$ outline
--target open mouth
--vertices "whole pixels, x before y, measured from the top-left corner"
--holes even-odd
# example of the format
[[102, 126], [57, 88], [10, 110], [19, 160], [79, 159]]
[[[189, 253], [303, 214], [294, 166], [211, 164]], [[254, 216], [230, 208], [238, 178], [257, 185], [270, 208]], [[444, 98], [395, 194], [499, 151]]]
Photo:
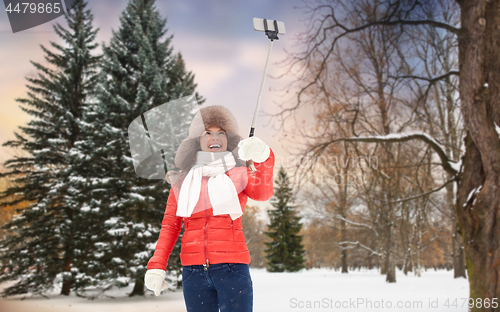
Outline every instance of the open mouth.
[[216, 150], [217, 150], [221, 149], [221, 145], [217, 144], [213, 144], [209, 146], [209, 148], [211, 151]]

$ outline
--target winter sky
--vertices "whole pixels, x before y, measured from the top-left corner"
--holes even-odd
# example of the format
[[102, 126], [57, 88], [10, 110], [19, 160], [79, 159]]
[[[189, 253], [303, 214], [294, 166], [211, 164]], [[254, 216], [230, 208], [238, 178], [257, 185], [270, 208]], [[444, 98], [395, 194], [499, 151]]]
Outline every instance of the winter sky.
[[[167, 19], [168, 34], [174, 35], [172, 45], [175, 52], [182, 52], [187, 68], [195, 74], [195, 81], [198, 85], [197, 91], [206, 99], [205, 105], [221, 105], [230, 109], [238, 121], [240, 135], [244, 137], [248, 136], [270, 42], [262, 32], [254, 31], [252, 21], [254, 17], [276, 19], [285, 22], [287, 34], [274, 43], [260, 110], [270, 112], [276, 109], [276, 103], [283, 102], [277, 89], [281, 89], [293, 78], [289, 77], [278, 79], [269, 78], [279, 76], [286, 68], [277, 64], [285, 59], [287, 55], [285, 49], [290, 51], [296, 49], [295, 35], [305, 30], [307, 21], [305, 12], [299, 8], [304, 4], [299, 0], [259, 0], [251, 1], [235, 0], [231, 1], [211, 0], [157, 0], [156, 5], [163, 17]], [[52, 31], [52, 25], [57, 22], [66, 27], [65, 20], [62, 16], [51, 22], [14, 34], [11, 30], [7, 15], [2, 4], [0, 13], [0, 103], [2, 110], [0, 117], [0, 143], [13, 139], [18, 126], [25, 125], [31, 118], [20, 109], [14, 99], [26, 96], [25, 77], [37, 74], [30, 60], [45, 64], [40, 44], [54, 51], [50, 45], [50, 41], [61, 43], [60, 38]], [[94, 16], [94, 26], [100, 28], [96, 42], [108, 44], [113, 30], [119, 29], [119, 17], [127, 4], [128, 0], [89, 0], [89, 6]], [[287, 155], [279, 135], [268, 122], [267, 118], [261, 114], [258, 119], [255, 134], [271, 146], [277, 155], [286, 159]], [[0, 146], [0, 163], [10, 158], [16, 152]]]

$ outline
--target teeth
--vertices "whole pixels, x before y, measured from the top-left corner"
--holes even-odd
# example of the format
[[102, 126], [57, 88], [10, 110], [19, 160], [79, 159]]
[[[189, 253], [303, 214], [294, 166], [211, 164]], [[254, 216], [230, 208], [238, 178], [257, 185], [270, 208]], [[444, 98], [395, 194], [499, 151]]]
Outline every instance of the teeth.
[[213, 148], [219, 148], [222, 146], [218, 145], [211, 145], [208, 147]]

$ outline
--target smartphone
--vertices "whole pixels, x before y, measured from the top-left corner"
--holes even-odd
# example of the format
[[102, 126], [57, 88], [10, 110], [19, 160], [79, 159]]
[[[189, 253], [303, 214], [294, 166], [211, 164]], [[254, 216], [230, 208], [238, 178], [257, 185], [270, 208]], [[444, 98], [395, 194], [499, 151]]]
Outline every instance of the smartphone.
[[[264, 19], [260, 18], [253, 18], [254, 31], [255, 30], [264, 32], [265, 30], [264, 23]], [[284, 22], [278, 21], [277, 22], [278, 30], [278, 34], [280, 34], [284, 35], [285, 33], [285, 26]], [[274, 20], [267, 19], [267, 22], [268, 30], [274, 31], [275, 29], [274, 24]]]

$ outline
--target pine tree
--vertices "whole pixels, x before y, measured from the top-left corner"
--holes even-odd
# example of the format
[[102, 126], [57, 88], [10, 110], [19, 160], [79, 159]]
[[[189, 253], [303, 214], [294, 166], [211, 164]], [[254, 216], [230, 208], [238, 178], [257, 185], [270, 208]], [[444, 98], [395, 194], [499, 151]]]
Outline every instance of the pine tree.
[[[92, 199], [88, 204], [88, 211], [99, 210], [101, 219], [96, 221], [92, 228], [91, 241], [96, 250], [88, 254], [83, 273], [94, 276], [93, 285], [104, 287], [118, 283], [124, 285], [130, 280], [135, 283], [131, 296], [144, 294], [144, 276], [148, 259], [152, 256], [161, 225], [170, 187], [165, 180], [150, 180], [138, 177], [134, 171], [128, 138], [128, 127], [135, 119], [154, 108], [179, 98], [193, 95], [201, 102], [195, 90], [194, 75], [186, 70], [181, 55], [172, 53], [171, 36], [166, 37], [166, 20], [161, 18], [153, 0], [131, 0], [122, 14], [118, 31], [114, 31], [109, 45], [105, 45], [96, 103], [88, 107], [82, 127], [92, 135], [79, 144], [74, 152], [81, 161], [80, 168], [87, 168], [86, 173], [74, 179], [80, 183], [78, 188], [92, 194]], [[177, 125], [186, 129], [189, 125], [178, 120], [189, 120], [192, 107], [176, 107], [163, 123], [167, 125]], [[180, 273], [179, 248], [175, 248], [167, 271]]]
[[91, 99], [97, 76], [96, 72], [100, 57], [90, 53], [98, 46], [94, 41], [97, 31], [92, 25], [93, 17], [89, 10], [85, 10], [86, 4], [81, 0], [76, 7], [65, 16], [69, 29], [65, 29], [59, 24], [54, 25], [54, 30], [63, 41], [63, 45], [51, 42], [52, 47], [58, 51], [53, 52], [42, 46], [48, 65], [32, 62], [38, 71], [38, 77], [29, 78], [27, 98], [17, 99], [24, 111], [35, 118], [25, 126], [20, 128], [21, 134], [16, 133], [16, 139], [3, 145], [21, 149], [25, 155], [8, 160], [5, 164], [8, 171], [1, 176], [10, 178], [14, 183], [0, 195], [2, 206], [24, 203], [25, 208], [20, 209], [11, 222], [4, 227], [9, 234], [1, 244], [1, 273], [0, 282], [17, 279], [17, 283], [3, 290], [5, 296], [29, 293], [44, 294], [53, 287], [56, 280], [62, 281], [61, 294], [68, 295], [74, 281], [85, 278], [73, 269], [73, 263], [84, 251], [86, 244], [84, 237], [86, 218], [81, 212], [81, 206], [71, 199], [76, 190], [71, 187], [70, 178], [73, 168], [70, 155], [70, 151], [80, 139], [82, 135], [78, 123], [85, 107]]
[[275, 209], [268, 211], [270, 222], [268, 226], [268, 231], [264, 233], [272, 240], [265, 243], [268, 248], [265, 250], [268, 263], [267, 271], [271, 272], [285, 272], [283, 271], [293, 272], [301, 270], [304, 266], [302, 236], [297, 235], [301, 229], [300, 218], [296, 216], [295, 210], [292, 204], [292, 200], [293, 194], [286, 171], [281, 167], [275, 181], [276, 185], [272, 204]]

